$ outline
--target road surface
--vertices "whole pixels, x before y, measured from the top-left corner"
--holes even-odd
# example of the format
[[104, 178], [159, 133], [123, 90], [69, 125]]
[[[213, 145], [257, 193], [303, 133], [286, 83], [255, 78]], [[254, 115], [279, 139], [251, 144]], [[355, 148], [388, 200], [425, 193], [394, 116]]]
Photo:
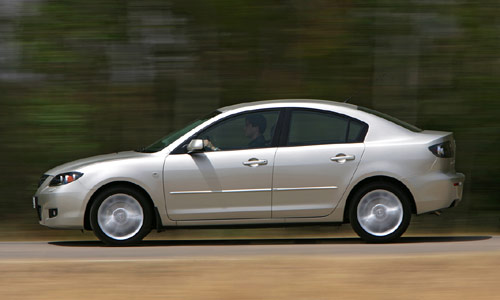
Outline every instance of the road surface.
[[37, 261], [54, 260], [77, 261], [113, 261], [128, 260], [133, 261], [192, 258], [243, 258], [247, 256], [312, 256], [316, 255], [338, 257], [346, 256], [395, 255], [450, 254], [493, 252], [500, 252], [500, 236], [484, 236], [414, 237], [401, 238], [398, 243], [382, 244], [367, 244], [356, 238], [258, 239], [224, 240], [173, 240], [169, 241], [153, 240], [147, 240], [136, 246], [128, 247], [106, 247], [98, 241], [7, 242], [0, 242], [0, 261]]

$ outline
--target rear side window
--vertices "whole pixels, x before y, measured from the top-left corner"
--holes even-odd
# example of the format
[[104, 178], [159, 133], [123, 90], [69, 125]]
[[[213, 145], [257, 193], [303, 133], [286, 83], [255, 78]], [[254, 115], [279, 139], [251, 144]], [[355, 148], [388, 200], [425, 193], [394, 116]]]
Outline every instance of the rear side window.
[[317, 145], [326, 144], [353, 143], [362, 142], [366, 133], [367, 125], [364, 123], [346, 116], [329, 112], [313, 110], [292, 110], [290, 117], [290, 124], [287, 142], [287, 146], [294, 146]]

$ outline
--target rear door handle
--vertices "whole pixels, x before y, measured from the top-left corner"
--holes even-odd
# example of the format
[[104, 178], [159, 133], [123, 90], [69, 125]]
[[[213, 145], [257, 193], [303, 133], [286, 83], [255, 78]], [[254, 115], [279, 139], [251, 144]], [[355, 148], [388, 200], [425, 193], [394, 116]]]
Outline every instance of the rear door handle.
[[264, 159], [262, 159], [252, 158], [245, 162], [243, 162], [243, 165], [251, 167], [256, 167], [260, 165], [267, 165], [268, 161]]
[[353, 160], [355, 159], [355, 155], [348, 155], [341, 153], [339, 155], [338, 153], [335, 157], [331, 157], [330, 160], [334, 162], [343, 163], [345, 163], [347, 161]]

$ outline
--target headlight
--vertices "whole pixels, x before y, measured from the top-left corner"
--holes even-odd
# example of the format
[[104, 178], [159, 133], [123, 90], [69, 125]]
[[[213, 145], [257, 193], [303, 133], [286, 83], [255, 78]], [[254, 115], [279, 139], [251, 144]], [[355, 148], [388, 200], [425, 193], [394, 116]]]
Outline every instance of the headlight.
[[58, 174], [50, 181], [49, 186], [58, 186], [67, 184], [77, 180], [78, 179], [82, 176], [83, 176], [83, 173], [77, 172], [68, 172], [66, 173]]
[[434, 145], [429, 147], [429, 150], [436, 156], [442, 158], [450, 158], [454, 156], [454, 150], [451, 141], [447, 141], [442, 143]]

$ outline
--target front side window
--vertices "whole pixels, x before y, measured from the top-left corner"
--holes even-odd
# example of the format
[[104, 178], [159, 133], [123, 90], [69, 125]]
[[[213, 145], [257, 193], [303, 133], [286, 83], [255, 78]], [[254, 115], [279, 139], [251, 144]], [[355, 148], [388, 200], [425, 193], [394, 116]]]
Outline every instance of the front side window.
[[221, 121], [198, 134], [195, 138], [205, 140], [205, 151], [232, 150], [271, 147], [279, 115], [280, 110], [268, 110], [249, 113], [240, 114]]
[[139, 152], [150, 153], [160, 151], [194, 128], [199, 125], [213, 117], [221, 113], [220, 111], [215, 111], [191, 123], [183, 128], [173, 132], [166, 136], [149, 146], [144, 148]]
[[328, 112], [312, 110], [294, 110], [291, 112], [289, 132], [288, 133], [287, 146], [295, 146], [316, 145], [327, 144], [350, 143], [362, 142], [368, 126], [364, 123], [346, 116]]

